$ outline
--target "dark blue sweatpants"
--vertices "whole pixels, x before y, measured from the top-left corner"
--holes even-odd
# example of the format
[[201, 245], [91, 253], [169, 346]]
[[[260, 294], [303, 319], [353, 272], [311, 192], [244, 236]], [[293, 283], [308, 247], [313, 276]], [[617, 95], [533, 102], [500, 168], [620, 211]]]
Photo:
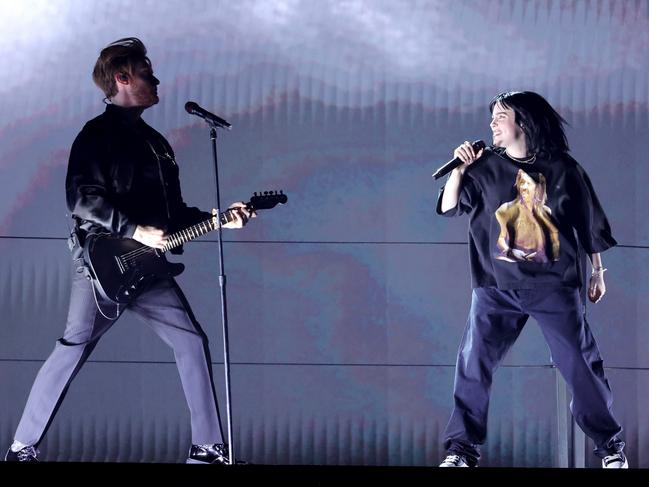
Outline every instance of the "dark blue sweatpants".
[[446, 451], [463, 455], [473, 464], [480, 458], [478, 446], [485, 442], [490, 391], [493, 374], [516, 339], [530, 316], [537, 321], [550, 348], [552, 359], [565, 379], [573, 398], [570, 405], [572, 413], [578, 425], [596, 444], [595, 454], [601, 457], [623, 450], [624, 444], [617, 436], [623, 430], [611, 412], [612, 394], [604, 372], [601, 356], [585, 317], [578, 288], [564, 288], [524, 290], [499, 290], [495, 288], [474, 288], [468, 321], [458, 352], [454, 389], [454, 409], [444, 434]]

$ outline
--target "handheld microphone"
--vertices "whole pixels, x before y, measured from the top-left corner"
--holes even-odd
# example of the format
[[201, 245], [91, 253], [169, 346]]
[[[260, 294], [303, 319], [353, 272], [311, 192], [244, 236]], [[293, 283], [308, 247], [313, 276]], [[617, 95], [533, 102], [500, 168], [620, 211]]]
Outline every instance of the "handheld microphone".
[[[457, 167], [462, 166], [463, 162], [458, 156], [448, 162], [437, 170], [432, 176], [436, 180], [442, 177], [450, 172]], [[472, 143], [472, 148], [476, 153], [480, 150], [486, 148], [485, 142], [481, 140], [477, 140]]]
[[188, 101], [185, 105], [185, 110], [190, 114], [198, 116], [203, 119], [210, 124], [227, 129], [231, 129], [232, 125], [222, 118], [206, 110], [201, 107], [196, 103], [192, 101]]

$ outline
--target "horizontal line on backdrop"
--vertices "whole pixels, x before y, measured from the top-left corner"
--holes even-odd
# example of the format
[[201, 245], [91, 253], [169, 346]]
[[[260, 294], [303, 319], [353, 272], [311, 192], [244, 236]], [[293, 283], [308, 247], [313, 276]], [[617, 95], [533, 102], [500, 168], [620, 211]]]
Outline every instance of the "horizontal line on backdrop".
[[[288, 362], [231, 362], [231, 365], [252, 365], [257, 366], [261, 365], [278, 366], [302, 366], [353, 367], [455, 367], [455, 364], [399, 364], [353, 363], [310, 363]], [[119, 364], [175, 364], [175, 361], [144, 361], [100, 360], [88, 360], [87, 363], [103, 363], [108, 364], [112, 363]], [[45, 360], [27, 359], [6, 359], [0, 359], [0, 362], [29, 362], [33, 363], [42, 362]], [[523, 367], [550, 368], [553, 366], [547, 365], [523, 365], [519, 366], [507, 365], [501, 365], [501, 367]], [[212, 365], [223, 365], [223, 362], [212, 362]]]
[[[396, 364], [392, 363], [388, 364], [356, 363], [309, 363], [287, 362], [231, 362], [231, 365], [280, 366], [315, 366], [338, 367], [439, 367], [454, 368], [456, 364]], [[176, 363], [173, 361], [131, 361], [109, 360], [88, 360], [87, 363], [113, 364], [166, 364], [171, 365]], [[500, 365], [500, 368], [536, 368], [553, 369], [557, 367], [547, 364], [541, 364], [539, 365]], [[2, 358], [0, 362], [41, 363], [45, 360], [27, 359], [10, 359]], [[649, 367], [626, 367], [606, 366], [605, 369], [614, 370], [640, 370], [649, 371]], [[223, 362], [212, 362], [212, 365], [223, 365]]]
[[[449, 242], [421, 241], [329, 241], [307, 240], [225, 240], [224, 238], [223, 243], [266, 244], [328, 244], [345, 245], [349, 244], [354, 245], [467, 245], [469, 242]], [[48, 240], [68, 240], [64, 237], [47, 237], [25, 236], [0, 236], [0, 239]], [[628, 248], [649, 249], [649, 245], [629, 245], [619, 244], [615, 247], [624, 248]], [[205, 239], [184, 243], [187, 244], [215, 243], [218, 241]]]

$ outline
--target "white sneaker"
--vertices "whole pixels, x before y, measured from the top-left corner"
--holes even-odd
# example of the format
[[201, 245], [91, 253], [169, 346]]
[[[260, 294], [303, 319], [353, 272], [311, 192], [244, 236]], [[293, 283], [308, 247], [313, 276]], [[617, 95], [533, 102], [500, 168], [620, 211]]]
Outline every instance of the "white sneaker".
[[469, 467], [463, 456], [455, 454], [449, 454], [445, 459], [438, 467]]
[[628, 469], [628, 461], [624, 453], [621, 452], [609, 455], [602, 459], [602, 468], [621, 469]]

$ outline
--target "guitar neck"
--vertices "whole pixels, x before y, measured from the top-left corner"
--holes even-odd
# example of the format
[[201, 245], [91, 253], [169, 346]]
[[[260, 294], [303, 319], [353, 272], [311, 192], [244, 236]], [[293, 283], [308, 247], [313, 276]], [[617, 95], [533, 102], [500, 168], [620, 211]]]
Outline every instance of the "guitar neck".
[[[167, 251], [206, 234], [219, 228], [215, 221], [215, 217], [213, 217], [174, 233], [168, 236], [166, 245], [163, 250]], [[220, 213], [219, 217], [221, 225], [224, 225], [234, 220], [234, 209], [230, 209]]]

